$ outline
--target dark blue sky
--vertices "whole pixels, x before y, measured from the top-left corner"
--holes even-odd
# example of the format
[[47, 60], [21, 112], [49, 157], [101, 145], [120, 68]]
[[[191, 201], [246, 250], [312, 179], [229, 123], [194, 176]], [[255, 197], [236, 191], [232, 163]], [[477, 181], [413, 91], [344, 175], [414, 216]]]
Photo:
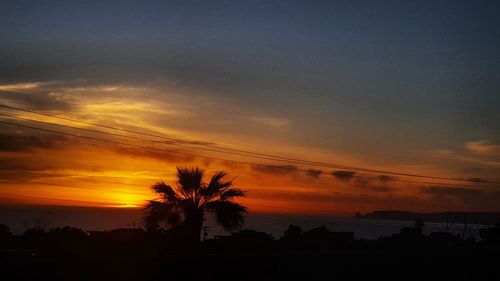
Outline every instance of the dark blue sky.
[[472, 141], [484, 141], [493, 145], [500, 142], [500, 2], [496, 1], [1, 1], [0, 6], [0, 82], [4, 84], [23, 82], [85, 79], [89, 85], [112, 84], [130, 84], [162, 88], [161, 81], [168, 80], [188, 89], [193, 96], [220, 101], [232, 107], [234, 111], [287, 120], [292, 128], [276, 139], [292, 139], [296, 144], [400, 161], [409, 164], [431, 161], [421, 156], [440, 150], [467, 153], [466, 144]]

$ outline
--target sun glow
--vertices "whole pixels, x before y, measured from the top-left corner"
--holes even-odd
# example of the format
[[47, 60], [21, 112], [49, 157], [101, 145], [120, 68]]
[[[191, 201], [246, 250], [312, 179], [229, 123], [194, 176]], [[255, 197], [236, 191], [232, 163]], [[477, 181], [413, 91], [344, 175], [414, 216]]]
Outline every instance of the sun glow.
[[147, 199], [151, 199], [148, 197], [143, 197], [136, 194], [127, 193], [127, 191], [122, 192], [124, 193], [119, 193], [113, 192], [113, 194], [110, 194], [114, 203], [114, 207], [127, 208], [131, 208], [138, 207], [144, 204], [144, 203]]
[[138, 205], [130, 204], [123, 204], [125, 205], [116, 206], [114, 207], [121, 208], [135, 208], [139, 207]]

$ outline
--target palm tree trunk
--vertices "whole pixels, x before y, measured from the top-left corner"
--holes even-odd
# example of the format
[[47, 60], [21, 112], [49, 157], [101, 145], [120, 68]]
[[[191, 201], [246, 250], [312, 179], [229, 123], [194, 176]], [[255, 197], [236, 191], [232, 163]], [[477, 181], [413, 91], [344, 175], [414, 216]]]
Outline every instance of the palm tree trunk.
[[204, 218], [204, 214], [203, 210], [196, 209], [196, 210], [191, 211], [186, 213], [185, 225], [186, 233], [185, 232], [186, 238], [191, 242], [189, 243], [198, 244], [200, 241], [200, 237]]

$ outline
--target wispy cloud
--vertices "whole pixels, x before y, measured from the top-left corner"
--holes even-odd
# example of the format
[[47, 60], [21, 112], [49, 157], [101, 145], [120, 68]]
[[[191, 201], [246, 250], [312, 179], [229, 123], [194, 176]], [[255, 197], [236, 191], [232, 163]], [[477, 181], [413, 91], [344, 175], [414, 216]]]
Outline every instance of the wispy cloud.
[[35, 87], [28, 90], [21, 91], [17, 90], [5, 90], [0, 88], [0, 102], [10, 105], [27, 107], [31, 109], [44, 110], [49, 110], [66, 111], [72, 109], [73, 105], [70, 100], [66, 100], [59, 95], [56, 94], [49, 91], [41, 91]]
[[447, 159], [464, 162], [467, 163], [478, 165], [496, 167], [500, 167], [500, 161], [490, 160], [480, 158], [472, 156], [462, 154], [449, 150], [438, 150], [437, 152], [437, 156]]
[[31, 82], [27, 83], [23, 83], [5, 84], [0, 84], [0, 91], [16, 91], [31, 90], [37, 88], [42, 85], [43, 85], [43, 83], [37, 82]]
[[37, 136], [20, 134], [18, 131], [12, 134], [8, 134], [0, 133], [0, 152], [23, 152], [30, 151], [34, 149], [48, 149], [59, 148], [66, 139], [65, 137], [57, 135]]
[[254, 122], [271, 127], [276, 128], [284, 128], [289, 126], [290, 125], [290, 121], [288, 119], [271, 117], [249, 117], [248, 119]]
[[316, 169], [308, 169], [306, 173], [307, 173], [307, 175], [315, 178], [319, 177], [323, 172], [322, 170]]
[[480, 140], [476, 141], [471, 141], [466, 143], [466, 148], [471, 152], [476, 154], [487, 155], [494, 155], [499, 156], [500, 154], [500, 144], [493, 144], [489, 141], [485, 140]]
[[484, 191], [477, 189], [464, 188], [460, 188], [449, 186], [430, 186], [426, 187], [422, 187], [422, 193], [429, 194], [437, 198], [441, 199], [451, 197], [459, 198], [463, 200], [468, 199], [481, 195]]
[[331, 174], [336, 178], [342, 181], [348, 181], [352, 179], [356, 173], [355, 171], [346, 171], [341, 170], [337, 171], [333, 171]]
[[384, 182], [381, 183], [364, 178], [356, 178], [354, 182], [353, 186], [365, 191], [374, 192], [391, 192], [395, 190], [395, 189], [389, 186]]
[[380, 175], [378, 178], [380, 182], [384, 184], [390, 181], [395, 180], [395, 177], [387, 175]]
[[297, 167], [293, 165], [275, 165], [271, 166], [261, 165], [251, 165], [252, 169], [259, 172], [270, 174], [278, 174], [276, 175], [288, 174], [297, 172]]

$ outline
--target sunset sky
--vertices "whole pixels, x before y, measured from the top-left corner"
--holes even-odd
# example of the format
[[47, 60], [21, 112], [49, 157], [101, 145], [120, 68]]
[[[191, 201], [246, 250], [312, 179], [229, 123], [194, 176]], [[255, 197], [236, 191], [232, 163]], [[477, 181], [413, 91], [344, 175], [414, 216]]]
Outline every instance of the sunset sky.
[[[240, 201], [255, 212], [302, 213], [365, 212], [382, 209], [422, 211], [500, 211], [500, 1], [10, 1], [0, 1], [0, 122], [0, 204], [29, 204], [113, 207], [140, 207], [146, 200], [155, 198], [148, 187], [159, 180], [175, 184], [175, 166], [201, 166], [209, 177], [217, 170], [226, 170], [236, 186], [248, 191], [248, 196]], [[262, 154], [333, 164], [316, 166], [268, 159]], [[253, 157], [217, 152], [218, 147], [250, 151], [262, 155]], [[158, 135], [187, 141], [168, 141], [151, 135]], [[141, 132], [142, 136], [108, 127]], [[405, 176], [400, 174], [422, 175], [426, 177]]]

